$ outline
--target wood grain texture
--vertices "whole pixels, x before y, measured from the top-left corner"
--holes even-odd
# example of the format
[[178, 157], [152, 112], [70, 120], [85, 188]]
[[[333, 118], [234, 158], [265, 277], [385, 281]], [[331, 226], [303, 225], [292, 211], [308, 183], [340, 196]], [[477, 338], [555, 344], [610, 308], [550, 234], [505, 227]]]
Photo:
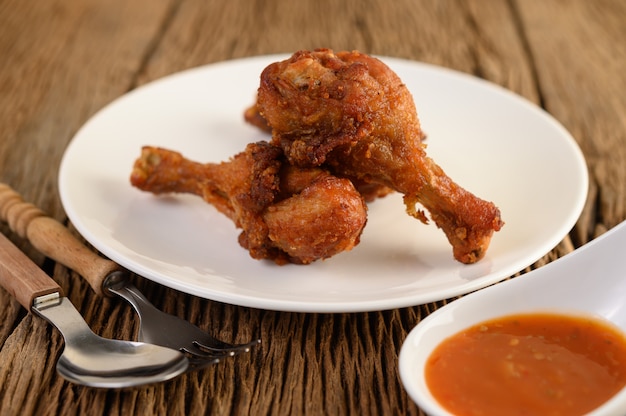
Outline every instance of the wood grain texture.
[[44, 273], [21, 251], [4, 235], [0, 235], [0, 285], [15, 298], [29, 312], [37, 297], [48, 295], [56, 292], [63, 296], [63, 290], [56, 282]]
[[520, 18], [527, 23], [525, 31], [537, 75], [537, 81], [544, 107], [571, 132], [585, 154], [590, 174], [590, 205], [584, 213], [576, 231], [578, 242], [583, 243], [623, 221], [626, 208], [626, 141], [625, 137], [626, 125], [626, 95], [617, 92], [626, 90], [626, 28], [624, 21], [626, 6], [625, 2], [593, 2], [577, 1], [572, 3], [557, 1], [532, 3], [519, 2]]
[[[527, 98], [553, 115], [571, 132], [586, 156], [591, 178], [590, 193], [581, 217], [569, 236], [532, 267], [538, 267], [575, 249], [626, 218], [626, 67], [626, 4], [619, 0], [476, 0], [318, 1], [256, 0], [160, 0], [154, 1], [0, 0], [0, 179], [54, 218], [69, 225], [58, 196], [57, 173], [63, 152], [77, 130], [99, 109], [137, 86], [184, 69], [228, 59], [318, 47], [348, 49], [427, 62], [482, 77]], [[200, 373], [189, 374], [163, 384], [123, 390], [99, 390], [71, 385], [58, 376], [53, 367], [63, 347], [61, 335], [42, 320], [27, 313], [6, 291], [0, 289], [0, 414], [105, 414], [109, 415], [264, 414], [356, 414], [361, 415], [422, 414], [401, 386], [397, 369], [398, 352], [407, 334], [420, 320], [447, 301], [387, 311], [347, 314], [307, 314], [278, 312], [228, 305], [183, 294], [137, 277], [135, 283], [158, 308], [189, 320], [226, 341], [242, 342], [259, 336], [264, 342], [247, 357], [228, 361]], [[2, 223], [0, 230], [60, 284], [95, 332], [106, 337], [131, 338], [138, 326], [130, 307], [116, 299], [100, 299], [79, 276], [42, 255]]]

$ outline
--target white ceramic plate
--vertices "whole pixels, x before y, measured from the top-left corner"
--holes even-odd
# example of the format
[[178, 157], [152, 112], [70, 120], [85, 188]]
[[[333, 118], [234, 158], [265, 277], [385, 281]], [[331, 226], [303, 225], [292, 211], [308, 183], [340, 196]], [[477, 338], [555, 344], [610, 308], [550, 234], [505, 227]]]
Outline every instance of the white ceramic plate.
[[428, 154], [460, 185], [499, 206], [506, 225], [494, 237], [485, 259], [471, 266], [456, 262], [445, 236], [434, 224], [424, 225], [406, 215], [400, 195], [389, 196], [370, 205], [367, 224], [359, 246], [349, 252], [306, 266], [277, 266], [270, 262], [254, 260], [237, 242], [239, 232], [229, 220], [196, 196], [156, 197], [131, 187], [128, 178], [142, 145], [157, 145], [182, 152], [188, 158], [203, 162], [219, 162], [242, 150], [248, 142], [268, 139], [263, 133], [243, 122], [243, 110], [254, 101], [260, 73], [265, 66], [286, 56], [264, 56], [220, 63], [178, 73], [136, 89], [108, 105], [87, 122], [68, 146], [60, 167], [59, 182], [61, 198], [68, 216], [80, 233], [103, 254], [140, 275], [183, 292], [227, 303], [276, 310], [310, 312], [349, 312], [390, 309], [426, 303], [474, 291], [501, 280], [530, 265], [554, 247], [567, 234], [579, 216], [587, 194], [588, 177], [584, 158], [570, 134], [546, 113], [525, 100], [497, 86], [460, 73], [415, 62], [389, 58], [382, 59], [399, 74], [414, 95], [422, 126], [428, 135]]

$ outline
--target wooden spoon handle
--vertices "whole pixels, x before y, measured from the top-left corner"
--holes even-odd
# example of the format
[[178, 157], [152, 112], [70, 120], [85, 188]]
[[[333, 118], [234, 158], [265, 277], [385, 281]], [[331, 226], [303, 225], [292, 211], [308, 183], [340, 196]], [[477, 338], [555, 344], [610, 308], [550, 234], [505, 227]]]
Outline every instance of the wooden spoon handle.
[[13, 296], [18, 300], [20, 304], [30, 311], [33, 304], [34, 298], [56, 292], [63, 296], [62, 290], [60, 286], [40, 269], [35, 263], [23, 253], [6, 237], [0, 233], [0, 284]]
[[8, 223], [10, 228], [21, 237], [28, 239], [35, 248], [43, 254], [74, 270], [86, 279], [94, 291], [99, 295], [105, 295], [102, 285], [106, 277], [112, 272], [124, 269], [114, 262], [101, 257], [89, 249], [82, 243], [61, 223], [48, 216], [41, 210], [30, 203], [25, 202], [17, 192], [8, 186], [0, 183], [0, 218]]

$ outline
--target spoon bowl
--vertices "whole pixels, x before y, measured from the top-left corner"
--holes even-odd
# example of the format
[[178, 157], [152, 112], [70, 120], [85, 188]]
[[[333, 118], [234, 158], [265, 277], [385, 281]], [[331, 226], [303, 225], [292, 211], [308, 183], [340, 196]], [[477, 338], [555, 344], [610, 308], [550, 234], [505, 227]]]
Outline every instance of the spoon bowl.
[[[58, 361], [56, 368], [59, 374], [67, 380], [75, 383], [92, 387], [107, 388], [119, 388], [132, 387], [161, 382], [173, 378], [186, 371], [188, 366], [187, 359], [178, 354], [172, 354], [172, 350], [145, 343], [101, 339], [94, 340], [92, 344], [100, 346], [98, 350], [86, 355], [82, 349], [70, 348], [66, 347]], [[115, 365], [106, 368], [101, 359], [103, 355], [107, 358], [107, 363], [110, 358], [116, 359]]]
[[110, 339], [101, 337], [92, 332], [70, 301], [64, 297], [53, 297], [53, 299], [33, 306], [33, 311], [56, 326], [65, 339], [65, 347], [57, 362], [56, 368], [59, 374], [69, 381], [86, 386], [102, 388], [119, 388], [139, 386], [169, 380], [186, 371], [189, 363], [186, 357], [177, 350], [140, 342]]
[[[424, 370], [427, 359], [438, 345], [445, 339], [464, 329], [484, 321], [507, 315], [540, 312], [549, 312], [593, 316], [605, 319], [626, 333], [626, 255], [626, 221], [575, 251], [547, 265], [518, 277], [476, 292], [454, 301], [425, 318], [410, 332], [401, 349], [399, 360], [400, 377], [409, 395], [428, 415], [451, 415], [436, 400], [430, 392], [425, 379]], [[617, 415], [626, 414], [626, 387], [588, 415], [596, 416]]]

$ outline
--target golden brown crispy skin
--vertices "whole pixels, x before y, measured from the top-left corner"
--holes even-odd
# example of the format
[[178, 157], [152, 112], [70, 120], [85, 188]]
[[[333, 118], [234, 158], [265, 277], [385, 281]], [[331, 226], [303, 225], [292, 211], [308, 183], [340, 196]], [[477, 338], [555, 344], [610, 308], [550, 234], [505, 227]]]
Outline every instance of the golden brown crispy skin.
[[244, 111], [244, 120], [248, 123], [268, 133], [271, 133], [271, 127], [267, 123], [267, 122], [263, 117], [258, 110], [256, 103]]
[[259, 142], [248, 145], [244, 151], [236, 155], [227, 162], [202, 164], [185, 158], [180, 153], [156, 147], [144, 147], [140, 157], [136, 160], [131, 176], [131, 184], [137, 188], [157, 194], [177, 192], [194, 194], [200, 196], [234, 221], [237, 227], [242, 229], [239, 239], [240, 245], [248, 250], [254, 259], [271, 259], [278, 264], [292, 263], [307, 264], [351, 249], [359, 243], [361, 233], [366, 222], [367, 208], [361, 196], [349, 180], [338, 178], [319, 168], [296, 168], [284, 162], [282, 149], [265, 142]]
[[427, 217], [415, 206], [418, 202], [428, 210], [432, 219], [445, 233], [453, 248], [454, 257], [464, 263], [474, 263], [484, 256], [494, 231], [498, 231], [503, 224], [499, 210], [493, 203], [480, 199], [451, 180], [435, 162], [426, 155], [422, 132], [412, 96], [397, 75], [378, 59], [356, 52], [334, 52], [328, 48], [312, 51], [299, 51], [287, 60], [269, 65], [262, 73], [256, 109], [272, 129], [272, 142], [282, 148], [290, 163], [302, 167], [326, 166], [334, 174], [386, 186], [404, 194], [404, 201], [409, 214], [426, 223]]
[[[393, 192], [394, 190], [380, 183], [368, 181], [366, 178], [358, 178], [346, 176], [345, 177], [351, 180], [356, 188], [363, 197], [366, 202], [371, 202], [378, 198], [381, 198]], [[271, 133], [272, 129], [271, 128], [265, 119], [260, 113], [256, 103], [244, 111], [244, 120], [250, 124], [266, 132]]]

